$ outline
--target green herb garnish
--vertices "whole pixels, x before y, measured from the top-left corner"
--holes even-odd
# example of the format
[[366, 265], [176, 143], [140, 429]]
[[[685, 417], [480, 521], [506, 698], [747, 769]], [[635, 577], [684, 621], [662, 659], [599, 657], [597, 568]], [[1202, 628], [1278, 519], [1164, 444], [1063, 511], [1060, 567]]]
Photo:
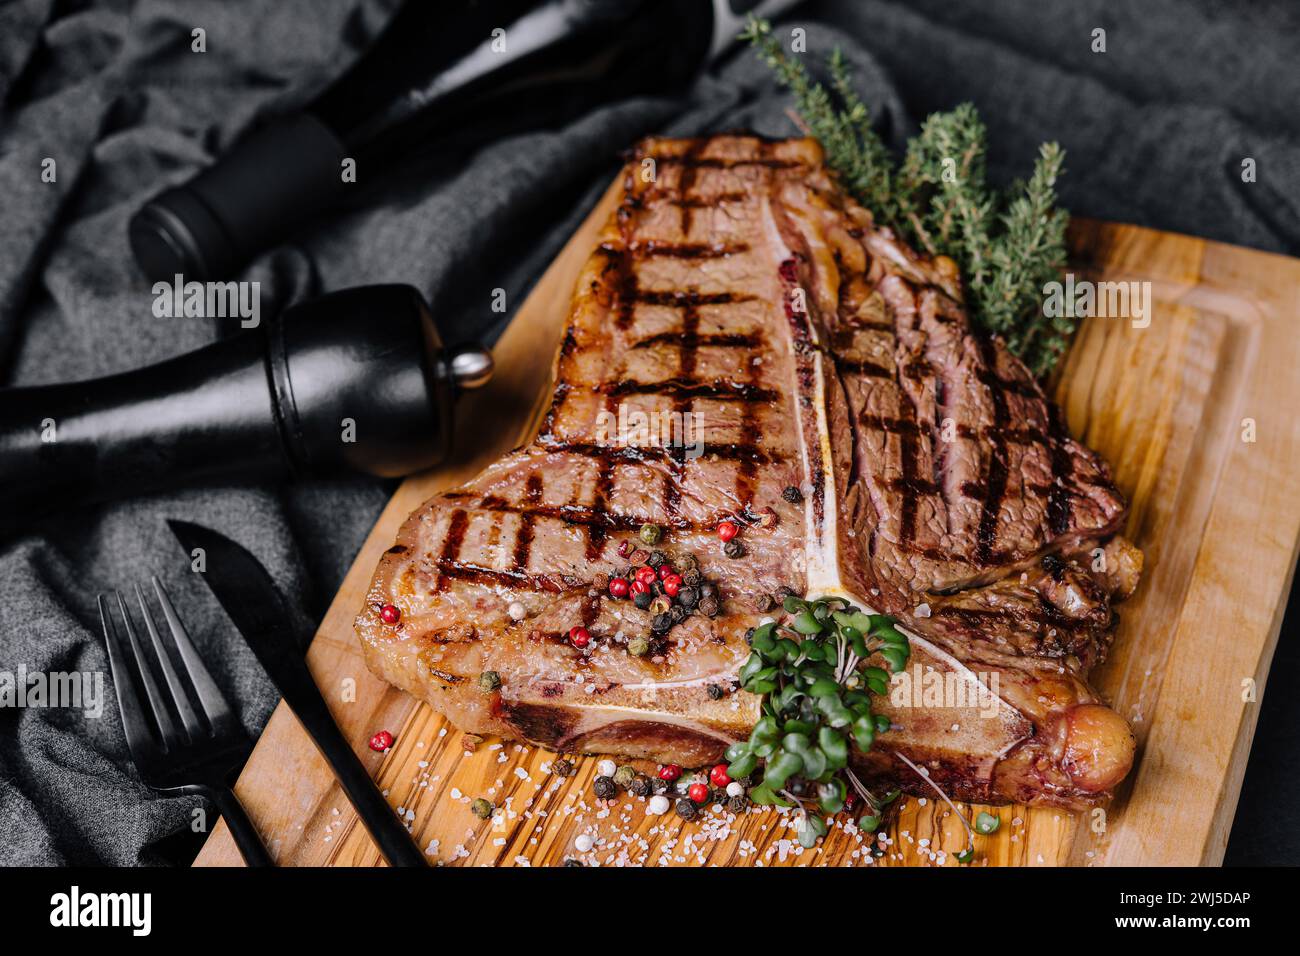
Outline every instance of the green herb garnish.
[[997, 831], [1000, 825], [1000, 818], [994, 815], [982, 811], [976, 816], [975, 828], [981, 835], [989, 835]]
[[999, 335], [1038, 377], [1048, 375], [1068, 347], [1076, 323], [1071, 316], [1045, 317], [1043, 285], [1057, 278], [1066, 261], [1065, 231], [1069, 213], [1058, 207], [1054, 184], [1062, 171], [1063, 152], [1057, 143], [1043, 143], [1029, 180], [1002, 192], [987, 184], [985, 164], [987, 131], [971, 103], [929, 116], [899, 164], [871, 126], [869, 111], [852, 86], [850, 73], [838, 49], [829, 57], [830, 89], [813, 79], [804, 64], [784, 51], [767, 20], [751, 18], [742, 38], [750, 41], [795, 99], [798, 113], [809, 134], [821, 141], [827, 161], [847, 190], [883, 224], [921, 250], [953, 259], [962, 271], [966, 304], [974, 325], [986, 332]]
[[[783, 604], [789, 623], [767, 622], [752, 631], [751, 653], [739, 673], [742, 690], [764, 696], [761, 715], [748, 740], [731, 745], [726, 754], [731, 779], [750, 777], [755, 781], [748, 797], [756, 803], [800, 808], [799, 841], [808, 848], [828, 831], [822, 814], [835, 814], [844, 808], [850, 786], [866, 806], [859, 826], [870, 833], [879, 826], [881, 811], [899, 792], [876, 796], [868, 790], [848, 766], [850, 744], [869, 751], [878, 735], [889, 730], [889, 719], [872, 710], [872, 696], [887, 693], [890, 672], [902, 671], [911, 652], [907, 638], [888, 616], [865, 613], [841, 598], [831, 597], [808, 601], [790, 595]], [[819, 813], [808, 813], [804, 803], [814, 803]], [[868, 663], [878, 658], [888, 669]]]

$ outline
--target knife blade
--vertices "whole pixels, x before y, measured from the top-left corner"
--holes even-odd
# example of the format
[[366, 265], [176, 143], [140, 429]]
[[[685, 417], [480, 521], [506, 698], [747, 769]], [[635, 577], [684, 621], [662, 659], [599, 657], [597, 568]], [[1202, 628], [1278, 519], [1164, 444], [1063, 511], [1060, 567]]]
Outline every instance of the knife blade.
[[242, 546], [214, 530], [186, 521], [168, 520], [172, 532], [189, 555], [202, 548], [205, 558], [203, 579], [251, 649], [303, 727], [332, 768], [341, 785], [381, 853], [392, 866], [427, 866], [425, 858], [339, 729], [300, 652], [280, 593], [262, 564]]

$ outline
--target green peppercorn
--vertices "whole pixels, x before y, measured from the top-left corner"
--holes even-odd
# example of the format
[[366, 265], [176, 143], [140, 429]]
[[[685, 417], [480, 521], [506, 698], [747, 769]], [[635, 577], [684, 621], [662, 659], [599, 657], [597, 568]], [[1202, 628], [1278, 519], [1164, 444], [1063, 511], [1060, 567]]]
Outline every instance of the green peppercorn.
[[618, 789], [612, 777], [608, 776], [597, 776], [594, 781], [593, 786], [596, 797], [603, 799], [609, 799], [615, 797]]
[[746, 812], [751, 802], [746, 794], [740, 794], [728, 798], [727, 803], [727, 808], [731, 813], [738, 814]]
[[640, 540], [647, 545], [652, 546], [658, 543], [661, 537], [661, 529], [657, 524], [647, 523], [642, 525], [639, 532]]
[[698, 808], [694, 802], [687, 798], [681, 798], [676, 801], [675, 806], [675, 811], [683, 820], [688, 821], [693, 820], [696, 816], [698, 812]]
[[784, 500], [792, 504], [798, 504], [803, 502], [803, 495], [798, 487], [792, 485], [787, 487], [782, 491], [782, 496]]
[[499, 674], [495, 671], [484, 671], [479, 676], [479, 686], [481, 691], [485, 693], [490, 693], [498, 689], [502, 684]]
[[707, 694], [710, 699], [716, 701], [721, 699], [726, 695], [724, 690], [719, 684], [709, 684], [707, 687]]
[[551, 766], [551, 772], [555, 775], [562, 777], [568, 777], [573, 775], [575, 771], [574, 765], [571, 761], [561, 758], [553, 762]]
[[725, 543], [724, 548], [724, 554], [729, 558], [735, 559], [742, 557], [745, 553], [744, 545], [737, 539], [733, 539]]
[[627, 790], [637, 775], [635, 769], [629, 765], [624, 765], [618, 768], [613, 778], [615, 784], [619, 787]]
[[634, 795], [640, 797], [648, 797], [653, 791], [653, 785], [651, 779], [647, 776], [643, 774], [637, 774], [629, 787], [630, 792]]
[[485, 820], [491, 817], [494, 811], [494, 807], [492, 803], [483, 798], [478, 798], [471, 802], [471, 810], [476, 817]]
[[628, 642], [627, 647], [628, 654], [639, 657], [644, 656], [650, 651], [650, 642], [644, 637], [635, 637]]

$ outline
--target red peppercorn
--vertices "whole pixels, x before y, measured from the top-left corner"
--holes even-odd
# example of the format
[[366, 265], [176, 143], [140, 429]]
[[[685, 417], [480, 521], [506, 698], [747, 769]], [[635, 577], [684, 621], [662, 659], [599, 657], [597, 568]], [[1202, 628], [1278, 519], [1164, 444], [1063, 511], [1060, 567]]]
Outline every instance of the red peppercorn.
[[630, 586], [630, 592], [633, 594], [647, 593], [651, 589], [649, 584], [641, 580], [634, 580]]
[[658, 570], [658, 574], [661, 581], [676, 573], [671, 565], [663, 564]]
[[710, 772], [710, 780], [715, 787], [724, 788], [732, 782], [727, 772], [727, 764], [723, 763], [719, 763], [712, 768]]
[[635, 575], [635, 579], [647, 585], [653, 584], [657, 578], [655, 570], [648, 566], [643, 566], [638, 568]]
[[663, 579], [662, 584], [664, 593], [671, 597], [675, 597], [683, 583], [681, 577], [675, 574], [671, 574]]
[[677, 765], [669, 764], [661, 767], [658, 772], [659, 779], [671, 782], [676, 780], [681, 776], [682, 768]]
[[574, 626], [569, 633], [569, 639], [572, 644], [577, 647], [582, 648], [586, 647], [590, 642], [590, 633], [585, 627], [579, 626]]
[[739, 531], [738, 525], [730, 521], [723, 521], [717, 527], [717, 535], [723, 542], [727, 542], [735, 538]]
[[633, 545], [630, 540], [624, 539], [618, 546], [617, 552], [620, 557], [626, 558], [633, 550]]
[[707, 785], [700, 783], [693, 783], [688, 790], [688, 795], [694, 803], [701, 804], [707, 801], [709, 793]]
[[369, 746], [373, 751], [382, 752], [392, 747], [394, 740], [393, 734], [386, 730], [381, 730], [373, 735], [369, 742]]
[[851, 811], [856, 804], [858, 799], [856, 794], [853, 790], [849, 790], [846, 792], [843, 809], [846, 811]]
[[624, 598], [628, 596], [630, 587], [629, 582], [623, 578], [615, 578], [610, 581], [608, 586], [610, 594], [615, 598]]
[[381, 618], [386, 624], [393, 625], [397, 624], [401, 619], [401, 610], [393, 604], [386, 604], [381, 607], [379, 614]]

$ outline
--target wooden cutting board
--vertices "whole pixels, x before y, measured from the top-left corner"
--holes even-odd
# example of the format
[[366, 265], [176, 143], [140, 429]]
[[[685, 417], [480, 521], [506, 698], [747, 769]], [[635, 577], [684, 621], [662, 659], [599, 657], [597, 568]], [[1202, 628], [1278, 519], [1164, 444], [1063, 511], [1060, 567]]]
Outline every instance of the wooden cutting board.
[[[1147, 329], [1115, 317], [1084, 322], [1055, 390], [1073, 433], [1106, 456], [1132, 505], [1126, 534], [1146, 552], [1147, 569], [1137, 595], [1121, 607], [1122, 621], [1110, 660], [1093, 675], [1096, 686], [1133, 725], [1140, 740], [1137, 766], [1110, 806], [1081, 815], [1013, 806], [993, 809], [1003, 823], [995, 834], [977, 839], [976, 865], [1216, 865], [1222, 859], [1300, 542], [1300, 315], [1300, 261], [1132, 226], [1075, 221], [1071, 238], [1076, 273], [1095, 279], [1149, 282], [1153, 300]], [[757, 809], [729, 824], [712, 812], [689, 824], [672, 815], [649, 817], [640, 801], [625, 795], [605, 813], [590, 794], [597, 758], [577, 758], [576, 777], [550, 776], [551, 753], [489, 738], [468, 754], [461, 734], [426, 706], [374, 679], [363, 665], [351, 627], [375, 566], [405, 517], [431, 494], [465, 480], [530, 434], [549, 389], [551, 358], [566, 320], [575, 279], [616, 199], [613, 186], [531, 293], [496, 349], [498, 373], [488, 388], [468, 396], [460, 407], [456, 463], [403, 482], [363, 546], [311, 645], [307, 660], [337, 720], [433, 862], [451, 865], [560, 865], [568, 856], [603, 865], [953, 865], [966, 836], [950, 809], [935, 800], [907, 799], [878, 859], [859, 838], [837, 827], [817, 850], [800, 852], [787, 816]], [[315, 749], [283, 702], [274, 713], [235, 788], [280, 864], [381, 866], [382, 860]], [[197, 865], [238, 865], [242, 862], [223, 824], [218, 824], [198, 858]], [[394, 732], [397, 743], [384, 756], [368, 750], [366, 741], [380, 728]], [[469, 800], [483, 795], [501, 809], [490, 822], [472, 816]], [[574, 840], [584, 832], [597, 840], [594, 850], [580, 854]]]

